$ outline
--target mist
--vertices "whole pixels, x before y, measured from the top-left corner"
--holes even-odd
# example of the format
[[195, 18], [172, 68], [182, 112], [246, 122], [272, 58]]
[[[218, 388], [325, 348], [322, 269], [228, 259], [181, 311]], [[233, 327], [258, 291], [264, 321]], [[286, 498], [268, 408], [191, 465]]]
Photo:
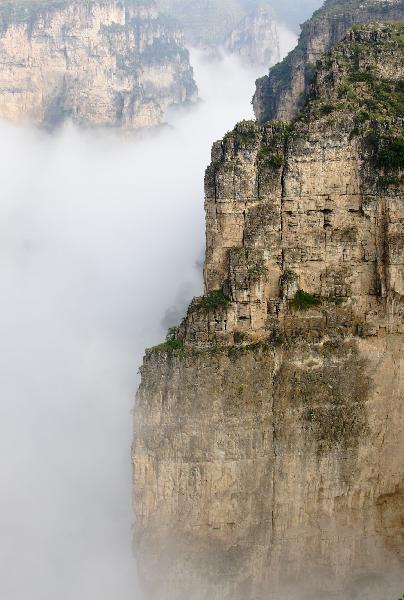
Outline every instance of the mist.
[[251, 98], [257, 73], [242, 67], [233, 57], [209, 64], [194, 53], [192, 57], [202, 101], [193, 109], [175, 111], [167, 117], [173, 125], [135, 139], [107, 132], [83, 132], [68, 126], [51, 136], [33, 129], [0, 124], [0, 264], [2, 283], [0, 302], [1, 355], [0, 460], [2, 491], [0, 498], [0, 597], [9, 600], [115, 600], [138, 599], [132, 541], [130, 445], [132, 435], [131, 412], [144, 348], [164, 340], [166, 327], [176, 324], [191, 298], [202, 291], [201, 264], [204, 246], [203, 175], [210, 158], [211, 144], [242, 118], [252, 118]]

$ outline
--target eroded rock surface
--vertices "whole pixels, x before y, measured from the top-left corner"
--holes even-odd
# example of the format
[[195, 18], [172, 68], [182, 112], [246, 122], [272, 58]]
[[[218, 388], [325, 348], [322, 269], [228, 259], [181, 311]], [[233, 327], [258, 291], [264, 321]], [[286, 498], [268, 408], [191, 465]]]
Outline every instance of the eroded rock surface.
[[212, 162], [206, 173], [206, 227], [205, 296], [194, 299], [181, 326], [159, 347], [146, 352], [135, 410], [135, 439], [133, 451], [137, 554], [145, 591], [152, 600], [300, 600], [347, 599], [388, 600], [402, 593], [404, 584], [404, 236], [402, 106], [404, 26], [383, 24], [358, 27], [318, 62], [307, 105], [294, 122], [241, 123], [212, 148]]
[[51, 128], [68, 118], [79, 125], [90, 126], [107, 126], [135, 129], [161, 124], [165, 109], [172, 104], [179, 104], [193, 100], [196, 95], [196, 87], [181, 33], [160, 16], [153, 2], [88, 0], [18, 1], [3, 1], [0, 5], [0, 118], [16, 122], [28, 121]]

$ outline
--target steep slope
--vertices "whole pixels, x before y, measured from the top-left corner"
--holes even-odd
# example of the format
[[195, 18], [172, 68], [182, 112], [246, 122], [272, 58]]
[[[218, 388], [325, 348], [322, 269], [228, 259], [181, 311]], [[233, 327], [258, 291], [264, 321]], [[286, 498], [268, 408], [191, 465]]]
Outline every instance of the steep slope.
[[269, 75], [257, 80], [253, 103], [256, 116], [260, 124], [272, 119], [287, 120], [293, 118], [305, 102], [313, 75], [316, 62], [324, 52], [334, 46], [354, 24], [385, 21], [396, 21], [404, 18], [404, 4], [402, 0], [327, 0], [324, 5], [303, 25], [298, 45], [282, 62], [271, 69]]
[[67, 118], [82, 126], [111, 126], [132, 129], [153, 126], [161, 123], [164, 111], [170, 105], [195, 99], [196, 89], [187, 51], [183, 44], [182, 34], [159, 15], [153, 2], [132, 0], [91, 0], [15, 1], [3, 0], [0, 4], [0, 118], [17, 122], [28, 121], [51, 128]]
[[133, 450], [137, 557], [146, 592], [152, 600], [222, 600], [347, 599], [388, 600], [402, 593], [404, 582], [404, 329], [403, 74], [403, 24], [358, 27], [318, 63], [308, 105], [293, 123], [271, 122], [261, 126], [245, 121], [214, 145], [205, 183], [207, 240], [204, 297], [195, 299], [179, 329], [170, 331], [166, 344], [146, 352], [135, 410], [135, 438]]

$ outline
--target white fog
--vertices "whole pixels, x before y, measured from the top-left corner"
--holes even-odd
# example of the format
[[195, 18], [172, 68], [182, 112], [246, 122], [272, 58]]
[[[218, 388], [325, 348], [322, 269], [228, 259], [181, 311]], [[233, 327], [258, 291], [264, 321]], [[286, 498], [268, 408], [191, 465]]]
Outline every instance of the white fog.
[[[131, 470], [130, 466], [131, 414], [143, 350], [164, 338], [166, 326], [183, 312], [190, 298], [202, 290], [200, 266], [204, 246], [203, 173], [209, 159], [211, 144], [241, 119], [252, 117], [251, 101], [256, 73], [243, 69], [234, 59], [225, 58], [221, 63], [204, 63], [194, 54], [193, 63], [202, 101], [195, 109], [170, 116], [175, 127], [145, 136], [142, 140], [123, 139], [108, 133], [84, 133], [69, 127], [51, 136], [31, 129], [0, 124], [0, 170], [0, 262], [2, 289], [0, 300], [1, 357], [0, 460], [3, 492], [0, 497], [0, 598], [8, 600], [128, 600], [134, 598], [134, 560], [132, 554]], [[288, 33], [288, 46], [295, 41]]]

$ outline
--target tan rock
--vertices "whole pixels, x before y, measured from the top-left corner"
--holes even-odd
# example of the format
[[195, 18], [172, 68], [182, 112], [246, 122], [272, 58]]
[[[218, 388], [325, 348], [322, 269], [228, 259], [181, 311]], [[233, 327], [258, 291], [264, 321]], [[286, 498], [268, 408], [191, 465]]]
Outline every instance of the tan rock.
[[113, 0], [106, 2], [95, 0], [51, 3], [44, 1], [26, 3], [21, 0], [14, 3], [4, 1], [0, 6], [1, 33], [0, 38], [0, 117], [17, 123], [26, 121], [51, 128], [67, 118], [80, 125], [91, 126], [111, 126], [133, 129], [160, 125], [166, 107], [195, 99], [196, 90], [188, 54], [184, 47], [181, 32], [170, 29], [162, 19], [152, 3], [120, 2]]

